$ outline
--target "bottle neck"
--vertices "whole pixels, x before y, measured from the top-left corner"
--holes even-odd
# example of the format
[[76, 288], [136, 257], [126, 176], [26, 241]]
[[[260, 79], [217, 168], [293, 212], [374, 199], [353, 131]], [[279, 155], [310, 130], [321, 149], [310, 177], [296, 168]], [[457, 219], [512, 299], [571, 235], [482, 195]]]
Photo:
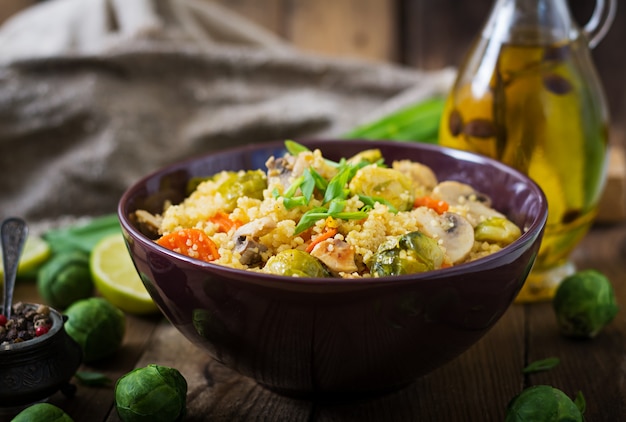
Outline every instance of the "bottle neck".
[[566, 0], [496, 0], [482, 32], [483, 37], [504, 43], [546, 45], [576, 39], [580, 31], [572, 18]]

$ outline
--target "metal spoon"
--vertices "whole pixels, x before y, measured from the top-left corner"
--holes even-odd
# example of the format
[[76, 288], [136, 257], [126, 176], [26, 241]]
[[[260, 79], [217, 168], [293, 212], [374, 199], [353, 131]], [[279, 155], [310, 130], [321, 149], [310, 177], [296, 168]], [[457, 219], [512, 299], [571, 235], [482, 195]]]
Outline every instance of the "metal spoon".
[[5, 317], [9, 319], [11, 315], [14, 289], [18, 266], [28, 232], [28, 227], [24, 221], [16, 217], [12, 217], [3, 221], [0, 230], [4, 270], [4, 297], [3, 308]]

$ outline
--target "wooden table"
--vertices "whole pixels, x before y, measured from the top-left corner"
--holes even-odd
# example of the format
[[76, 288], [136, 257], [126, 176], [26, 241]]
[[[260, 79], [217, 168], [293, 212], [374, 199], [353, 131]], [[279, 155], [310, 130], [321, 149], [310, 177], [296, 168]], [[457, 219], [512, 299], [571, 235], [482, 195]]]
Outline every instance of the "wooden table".
[[[187, 421], [448, 421], [502, 421], [508, 401], [528, 385], [547, 384], [559, 388], [572, 398], [581, 390], [587, 402], [586, 420], [591, 421], [611, 421], [626, 420], [626, 310], [622, 309], [614, 321], [592, 341], [573, 341], [559, 335], [551, 305], [545, 302], [533, 304], [514, 304], [488, 334], [477, 344], [456, 360], [417, 381], [405, 390], [373, 399], [341, 404], [319, 403], [283, 397], [268, 391], [216, 362], [184, 338], [164, 318], [128, 316], [126, 337], [122, 349], [111, 359], [93, 366], [83, 366], [81, 370], [102, 372], [114, 380], [134, 368], [153, 363], [175, 367], [185, 376], [189, 386], [187, 401]], [[626, 224], [596, 226], [575, 252], [574, 258], [579, 268], [595, 268], [605, 273], [613, 282], [620, 304], [626, 306]], [[61, 407], [76, 421], [119, 421], [113, 403], [114, 387], [89, 387], [77, 384], [77, 392], [74, 398], [67, 398], [58, 392], [49, 401]], [[549, 357], [558, 357], [562, 362], [550, 371], [524, 376], [521, 370], [527, 363]], [[16, 300], [38, 301], [35, 283], [20, 282], [16, 290]]]

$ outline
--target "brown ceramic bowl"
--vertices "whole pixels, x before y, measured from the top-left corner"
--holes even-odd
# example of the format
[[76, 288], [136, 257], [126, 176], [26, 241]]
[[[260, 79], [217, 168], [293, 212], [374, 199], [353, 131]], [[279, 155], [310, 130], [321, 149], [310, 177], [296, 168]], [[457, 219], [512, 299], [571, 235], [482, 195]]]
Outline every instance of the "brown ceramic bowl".
[[130, 254], [149, 292], [164, 315], [189, 339], [225, 365], [276, 391], [291, 395], [347, 395], [375, 393], [397, 389], [457, 357], [481, 338], [507, 310], [527, 277], [536, 256], [547, 215], [546, 199], [538, 186], [519, 172], [485, 157], [432, 145], [382, 141], [332, 140], [299, 140], [310, 148], [320, 148], [326, 157], [337, 160], [369, 148], [380, 148], [387, 162], [397, 159], [409, 159], [422, 162], [433, 168], [440, 180], [453, 179], [468, 183], [492, 198], [493, 205], [526, 231], [517, 241], [491, 256], [472, 262], [432, 272], [384, 278], [352, 279], [293, 278], [235, 270], [185, 257], [159, 246], [139, 230], [129, 217], [137, 208], [158, 212], [166, 198], [178, 202], [183, 198], [186, 181], [193, 177], [210, 175], [222, 170], [263, 169], [268, 156], [284, 154], [283, 142], [255, 145], [216, 153], [169, 166], [144, 178], [129, 188], [120, 200], [118, 212]]
[[[46, 399], [59, 390], [70, 397], [74, 392], [75, 388], [70, 382], [82, 360], [82, 352], [79, 345], [67, 334], [64, 327], [65, 317], [51, 307], [50, 312], [52, 323], [50, 331], [46, 334], [24, 342], [0, 346], [0, 408], [17, 408]], [[38, 304], [24, 304], [31, 308], [36, 308]]]

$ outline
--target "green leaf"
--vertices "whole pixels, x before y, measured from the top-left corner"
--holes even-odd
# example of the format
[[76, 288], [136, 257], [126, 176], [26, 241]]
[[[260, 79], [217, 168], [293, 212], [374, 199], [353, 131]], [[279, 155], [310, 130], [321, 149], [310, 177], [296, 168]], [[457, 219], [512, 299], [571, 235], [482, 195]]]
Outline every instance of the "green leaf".
[[574, 400], [574, 403], [579, 410], [581, 414], [584, 414], [586, 410], [586, 401], [582, 392], [580, 391], [579, 390]]
[[102, 373], [85, 371], [77, 371], [74, 376], [82, 385], [91, 386], [95, 387], [108, 385], [112, 383], [112, 380]]
[[523, 374], [528, 374], [540, 372], [550, 370], [556, 366], [560, 363], [560, 359], [555, 357], [552, 357], [540, 360], [531, 363], [522, 370]]

